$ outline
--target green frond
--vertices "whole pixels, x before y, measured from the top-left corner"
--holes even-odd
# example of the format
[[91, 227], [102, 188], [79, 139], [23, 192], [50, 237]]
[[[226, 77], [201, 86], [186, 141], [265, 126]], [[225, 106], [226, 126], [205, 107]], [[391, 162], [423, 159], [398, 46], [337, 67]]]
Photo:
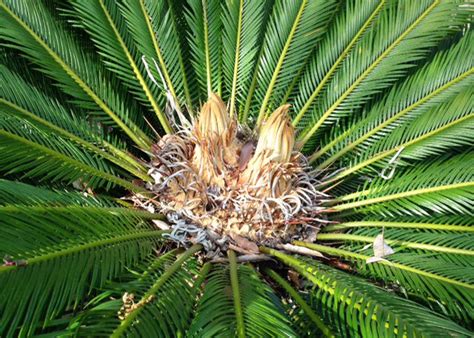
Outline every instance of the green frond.
[[258, 70], [258, 85], [255, 92], [255, 99], [258, 112], [254, 114], [257, 118], [257, 126], [261, 123], [269, 111], [276, 109], [284, 97], [289, 85], [294, 79], [295, 74], [299, 72], [318, 40], [325, 31], [326, 26], [336, 6], [336, 1], [314, 1], [301, 0], [288, 2], [275, 2], [263, 43], [263, 48]]
[[[474, 227], [469, 226], [468, 221], [465, 217], [460, 216], [456, 216], [450, 220], [449, 219], [437, 217], [432, 223], [421, 219], [411, 220], [413, 221], [401, 219], [397, 221], [383, 220], [385, 221], [374, 220], [373, 217], [369, 217], [361, 221], [345, 221], [338, 224], [325, 226], [322, 230], [322, 232], [330, 232], [353, 228], [372, 227], [381, 229], [382, 228], [393, 228], [416, 229], [425, 229], [431, 231], [444, 231], [467, 232], [474, 232]], [[442, 223], [444, 219], [446, 223]]]
[[310, 61], [298, 85], [298, 90], [295, 99], [295, 110], [298, 114], [293, 121], [293, 125], [298, 126], [301, 119], [312, 106], [313, 102], [350, 52], [366, 29], [376, 20], [379, 13], [387, 4], [387, 0], [374, 1], [359, 0], [355, 1], [347, 1], [340, 15], [336, 15], [327, 33], [323, 38], [318, 48], [312, 56]]
[[138, 1], [125, 1], [120, 4], [122, 14], [127, 24], [128, 29], [135, 42], [138, 54], [145, 57], [150, 66], [150, 70], [155, 78], [158, 82], [162, 91], [165, 90], [160, 79], [160, 75], [154, 69], [154, 59], [159, 66], [167, 87], [177, 104], [187, 104], [190, 108], [192, 105], [187, 76], [182, 53], [183, 48], [179, 39], [179, 35], [173, 22], [173, 15], [171, 11], [167, 6], [164, 0], [158, 1], [140, 0]]
[[[93, 334], [97, 336], [109, 336], [121, 323], [119, 316], [123, 319], [127, 310], [130, 312], [132, 303], [136, 303], [135, 293], [143, 294], [157, 278], [159, 278], [168, 267], [173, 263], [176, 258], [176, 250], [171, 250], [157, 257], [155, 253], [147, 257], [135, 267], [128, 269], [110, 281], [102, 288], [98, 290], [99, 292], [95, 297], [90, 300], [84, 310], [75, 315], [70, 321], [68, 329], [75, 334], [81, 336], [85, 336]], [[126, 294], [133, 296], [125, 308], [127, 302], [123, 298]]]
[[[284, 279], [280, 275], [274, 271], [266, 268], [265, 273], [267, 274], [282, 287], [283, 287], [302, 310], [303, 314], [297, 311], [292, 306], [289, 312], [289, 316], [294, 320], [293, 326], [302, 326], [304, 327], [298, 331], [301, 331], [301, 335], [305, 335], [309, 332], [314, 335], [323, 333], [322, 334], [327, 337], [334, 337], [334, 336], [330, 329], [324, 322], [320, 316], [316, 313], [313, 310], [305, 301], [299, 293]], [[314, 330], [311, 326], [308, 326], [309, 322], [315, 324], [318, 330]]]
[[188, 38], [191, 50], [192, 62], [196, 75], [196, 80], [199, 84], [200, 88], [200, 97], [206, 99], [213, 91], [222, 96], [222, 26], [221, 15], [222, 9], [220, 0], [188, 0], [189, 9], [186, 10], [185, 16], [189, 27]]
[[186, 75], [187, 82], [187, 86], [189, 90], [189, 98], [186, 99], [188, 112], [192, 115], [192, 106], [197, 107], [200, 103], [199, 99], [200, 95], [200, 90], [198, 81], [195, 81], [196, 77], [193, 65], [190, 61], [192, 58], [192, 52], [190, 47], [188, 38], [189, 36], [189, 27], [186, 18], [186, 11], [182, 9], [187, 6], [187, 0], [166, 0], [170, 17], [170, 24], [173, 28], [177, 36], [180, 43], [180, 53], [183, 59], [182, 70]]
[[265, 336], [274, 334], [276, 331], [279, 335], [288, 336], [294, 336], [295, 334], [288, 319], [284, 314], [283, 306], [281, 305], [280, 301], [274, 292], [261, 278], [255, 271], [249, 267], [248, 269], [242, 268], [239, 277], [239, 285], [241, 293], [241, 298], [243, 307], [245, 331], [248, 336]]
[[70, 140], [77, 144], [77, 145], [102, 157], [143, 179], [148, 180], [147, 176], [144, 173], [144, 167], [141, 165], [124, 151], [125, 144], [107, 136], [101, 128], [90, 123], [79, 114], [67, 111], [67, 109], [56, 100], [47, 96], [20, 78], [17, 74], [13, 73], [4, 66], [0, 66], [0, 80], [4, 84], [0, 91], [0, 109], [2, 113], [17, 115], [20, 118], [26, 119], [37, 126]]
[[11, 204], [17, 205], [32, 206], [44, 205], [53, 206], [66, 206], [71, 205], [107, 207], [115, 207], [120, 206], [111, 199], [100, 196], [95, 196], [78, 192], [62, 191], [52, 190], [15, 181], [0, 179], [0, 206]]
[[147, 148], [150, 143], [149, 139], [137, 125], [137, 116], [132, 116], [129, 111], [130, 102], [125, 103], [123, 99], [112, 89], [112, 85], [105, 77], [97, 63], [82, 50], [78, 44], [65, 30], [41, 2], [37, 1], [29, 3], [5, 0], [0, 1], [0, 14], [1, 18], [0, 35], [7, 42], [9, 47], [14, 47], [40, 67], [41, 71], [58, 82], [61, 89], [74, 98], [74, 102], [83, 108], [101, 115], [119, 127], [139, 146]]
[[243, 317], [240, 290], [238, 275], [237, 261], [235, 252], [233, 250], [229, 250], [228, 254], [229, 260], [230, 278], [234, 308], [236, 324], [236, 336], [240, 338], [245, 338], [245, 332], [244, 319]]
[[[344, 245], [337, 249], [317, 244], [299, 242], [295, 243], [328, 254], [346, 258], [354, 263], [354, 267], [360, 275], [385, 281], [393, 284], [395, 288], [401, 287], [403, 293], [410, 294], [410, 298], [418, 300], [422, 299], [427, 303], [437, 301], [446, 313], [457, 319], [472, 320], [473, 306], [474, 302], [473, 291], [474, 272], [473, 268], [465, 265], [448, 264], [438, 259], [440, 254], [418, 252], [404, 253], [406, 247], [410, 248], [413, 243], [408, 243], [401, 240], [393, 240], [394, 235], [390, 234], [385, 236], [385, 240], [397, 253], [386, 257], [386, 260], [368, 264], [366, 260], [373, 256], [372, 248], [366, 249], [351, 245]], [[332, 240], [351, 240], [366, 239], [365, 243], [373, 243], [375, 238], [354, 235], [340, 236], [334, 235]], [[429, 251], [436, 246], [430, 245], [423, 246], [419, 248]], [[462, 250], [466, 253], [466, 257], [474, 255], [474, 250]], [[463, 238], [465, 244], [467, 238]], [[327, 237], [322, 241], [330, 239]]]
[[[167, 336], [182, 333], [187, 325], [187, 320], [190, 316], [192, 307], [194, 300], [191, 296], [192, 295], [191, 280], [193, 273], [193, 268], [188, 266], [186, 268], [182, 266], [192, 255], [201, 249], [201, 245], [195, 245], [179, 256], [173, 264], [166, 268], [162, 275], [144, 290], [141, 294], [140, 301], [143, 305], [132, 311], [117, 327], [110, 337], [120, 337], [127, 331], [139, 336]], [[163, 322], [153, 320], [158, 317], [169, 318]], [[181, 297], [179, 304], [175, 301]], [[153, 297], [157, 298], [156, 302]], [[186, 319], [186, 312], [188, 315]]]
[[[366, 173], [371, 176], [373, 172], [381, 172], [386, 167], [392, 167], [393, 157], [396, 157], [396, 167], [406, 166], [415, 161], [420, 161], [426, 158], [444, 154], [449, 150], [468, 148], [473, 145], [472, 138], [469, 137], [474, 128], [473, 101], [473, 89], [466, 89], [452, 100], [447, 100], [410, 121], [405, 122], [382, 136], [378, 136], [370, 142], [361, 146], [356, 155], [349, 156], [344, 160], [349, 162], [347, 168], [334, 177], [333, 182], [355, 173]], [[321, 164], [321, 167], [328, 165], [331, 159]]]
[[1, 171], [6, 174], [23, 174], [23, 177], [39, 177], [43, 180], [56, 181], [61, 181], [71, 184], [78, 181], [91, 188], [102, 187], [108, 189], [115, 185], [121, 186], [133, 190], [138, 189], [129, 182], [116, 176], [112, 167], [103, 160], [84, 151], [65, 139], [55, 135], [50, 135], [24, 120], [0, 112], [0, 149], [3, 155], [0, 159]]
[[[390, 238], [394, 244], [400, 245], [400, 240], [405, 241], [401, 249], [411, 252], [421, 253], [430, 253], [444, 264], [447, 262], [453, 263], [458, 266], [470, 267], [474, 266], [472, 261], [470, 249], [466, 246], [469, 244], [470, 233], [474, 232], [474, 227], [471, 226], [471, 218], [460, 215], [446, 215], [442, 216], [436, 215], [431, 217], [403, 217], [397, 216], [393, 218], [388, 217], [384, 217], [382, 221], [378, 220], [373, 216], [364, 217], [360, 220], [350, 221], [342, 221], [341, 223], [325, 226], [322, 230], [321, 234], [324, 242], [325, 239], [324, 234], [329, 233], [339, 236], [347, 234], [353, 235], [357, 235], [357, 240], [350, 239], [341, 243], [341, 248], [346, 248], [352, 251], [362, 249], [367, 243], [367, 236], [376, 236], [383, 231], [387, 234], [390, 233]], [[340, 231], [345, 231], [345, 234], [334, 234]], [[343, 238], [338, 238], [338, 242]], [[359, 241], [359, 239], [364, 239], [364, 241]]]
[[[452, 254], [459, 265], [471, 266], [470, 260], [474, 254], [474, 248], [471, 243], [471, 234], [474, 230], [471, 226], [461, 226], [441, 224], [425, 224], [422, 228], [391, 228], [390, 225], [387, 229], [383, 228], [385, 241], [390, 245], [394, 245], [407, 252], [414, 253], [431, 253], [440, 259], [442, 254], [448, 260]], [[347, 241], [341, 244], [341, 247], [346, 247], [346, 243], [350, 243], [349, 248], [361, 249], [365, 243], [373, 243], [376, 236], [382, 232], [381, 228], [363, 227], [352, 229], [345, 233], [320, 234], [321, 241]], [[382, 225], [389, 223], [385, 221]], [[407, 223], [403, 223], [400, 225], [406, 225]], [[414, 223], [408, 223], [410, 225]]]
[[[116, 73], [138, 100], [144, 104], [147, 108], [155, 113], [159, 120], [163, 129], [169, 134], [172, 130], [166, 116], [160, 107], [157, 101], [157, 97], [164, 97], [163, 95], [159, 95], [156, 86], [144, 74], [144, 65], [139, 66], [137, 63], [138, 57], [135, 46], [132, 39], [127, 33], [124, 20], [120, 15], [119, 8], [115, 2], [106, 0], [100, 0], [96, 1], [73, 1], [74, 12], [78, 25], [90, 34], [92, 39], [99, 50], [108, 69]], [[161, 103], [163, 106], [163, 99]]]
[[359, 111], [361, 107], [378, 93], [391, 85], [398, 79], [406, 74], [409, 68], [415, 65], [414, 61], [422, 59], [432, 47], [436, 46], [453, 28], [464, 23], [466, 14], [468, 10], [462, 7], [455, 1], [432, 1], [402, 2], [391, 1], [385, 9], [381, 11], [376, 21], [362, 36], [314, 102], [314, 107], [301, 118], [301, 132], [298, 140], [303, 144], [309, 143], [305, 149], [314, 149], [315, 135], [320, 134], [325, 127], [336, 124], [340, 120]]
[[409, 169], [400, 169], [392, 179], [386, 180], [380, 177], [374, 179], [366, 185], [364, 190], [338, 198], [338, 201], [343, 202], [332, 207], [333, 211], [351, 210], [351, 212], [367, 214], [376, 214], [390, 216], [395, 215], [413, 215], [448, 214], [459, 214], [472, 215], [474, 186], [472, 179], [471, 169], [474, 164], [472, 154], [468, 153], [438, 160], [432, 160]]
[[[178, 256], [175, 249], [157, 257], [151, 257], [143, 262], [136, 268], [120, 276], [114, 280], [97, 296], [89, 303], [88, 308], [73, 319], [69, 326], [70, 330], [81, 336], [94, 335], [120, 337], [125, 334], [135, 336], [156, 336], [161, 337], [182, 335], [189, 324], [196, 293], [195, 287], [199, 287], [193, 277], [197, 272], [197, 261], [190, 256], [201, 249], [198, 244]], [[124, 299], [125, 294], [132, 296], [128, 301]]]
[[[1, 247], [4, 253], [12, 256], [25, 258], [31, 256], [35, 251], [40, 250], [41, 246], [54, 247], [59, 243], [66, 241], [70, 238], [93, 236], [100, 236], [111, 231], [122, 231], [137, 226], [142, 219], [156, 218], [156, 216], [142, 211], [136, 211], [123, 208], [114, 207], [84, 206], [73, 205], [61, 206], [38, 205], [34, 206], [27, 206], [12, 204], [8, 204], [0, 207], [3, 228], [8, 235], [3, 236], [0, 241]], [[141, 228], [147, 228], [143, 224]], [[75, 220], [72, 224], [71, 219]], [[110, 227], [113, 222], [113, 228]]]
[[241, 109], [240, 113], [239, 118], [241, 122], [250, 125], [255, 122], [254, 116], [256, 108], [255, 107], [256, 103], [253, 102], [254, 94], [258, 86], [259, 74], [259, 68], [260, 62], [263, 62], [262, 56], [264, 52], [264, 44], [263, 42], [270, 23], [273, 11], [273, 7], [274, 3], [272, 0], [266, 0], [263, 9], [263, 15], [262, 19], [261, 28], [258, 34], [257, 42], [258, 46], [258, 51], [255, 62], [252, 72], [251, 80], [249, 86], [244, 95], [246, 96], [245, 105]]
[[265, 1], [238, 0], [238, 1], [228, 0], [224, 6], [222, 15], [223, 35], [223, 39], [222, 46], [223, 50], [222, 61], [222, 70], [224, 83], [224, 91], [229, 97], [230, 114], [233, 115], [234, 111], [238, 111], [244, 107], [251, 82], [252, 70], [254, 69], [257, 58], [259, 33], [261, 31], [265, 12]]
[[[474, 256], [473, 247], [470, 242], [470, 234], [446, 234], [426, 233], [413, 231], [401, 230], [394, 230], [385, 232], [385, 242], [390, 245], [395, 245], [407, 249], [415, 249], [446, 253], [451, 253], [461, 255]], [[324, 241], [336, 241], [340, 240], [353, 241], [358, 241], [368, 243], [373, 243], [376, 236], [380, 233], [375, 230], [360, 229], [349, 234], [320, 234], [319, 240]], [[373, 236], [368, 236], [370, 234]]]
[[[362, 337], [471, 337], [474, 320], [474, 254], [473, 59], [472, 2], [461, 0], [0, 0], [0, 337], [9, 337]], [[269, 168], [267, 185], [247, 186], [239, 178], [260, 137], [273, 139], [266, 146], [277, 148], [288, 135], [261, 135], [260, 128], [273, 110], [288, 103], [292, 123], [277, 127], [296, 133], [290, 163], [280, 163], [271, 157], [262, 165]], [[211, 93], [217, 93], [226, 104], [233, 122], [216, 146], [208, 147], [196, 115]], [[208, 180], [198, 167], [200, 156], [210, 165], [221, 156], [231, 176], [221, 176], [220, 164], [214, 168], [219, 181]], [[276, 221], [293, 229], [295, 224], [303, 224], [300, 233], [271, 233]], [[264, 208], [256, 224], [251, 214], [261, 198]], [[204, 203], [199, 215], [178, 205], [186, 205]], [[235, 222], [249, 221], [249, 235], [242, 226], [235, 237]], [[222, 124], [211, 109], [207, 124]], [[186, 137], [186, 147], [172, 138]], [[189, 183], [173, 182], [178, 175]]]
[[[236, 319], [232, 289], [230, 285], [230, 274], [229, 269], [221, 266], [217, 266], [212, 269], [209, 275], [203, 291], [203, 294], [199, 301], [195, 318], [193, 320], [188, 333], [189, 336], [198, 336], [204, 332], [210, 335], [216, 336], [221, 335], [231, 335], [236, 333]], [[212, 315], [218, 311], [219, 316], [215, 317]]]
[[[92, 288], [102, 286], [109, 279], [119, 274], [125, 267], [134, 265], [142, 258], [150, 254], [153, 248], [161, 239], [162, 233], [151, 229], [142, 219], [140, 214], [107, 208], [71, 206], [59, 208], [39, 206], [32, 207], [24, 206], [7, 205], [0, 207], [3, 231], [0, 246], [2, 253], [11, 264], [0, 266], [0, 282], [3, 288], [0, 292], [1, 334], [7, 336], [29, 336], [34, 333], [39, 323], [43, 325], [62, 314], [64, 310], [71, 310], [79, 306]], [[23, 285], [20, 290], [17, 285]]]
[[314, 260], [310, 261], [292, 257], [272, 249], [262, 248], [261, 251], [274, 256], [298, 272], [314, 285], [312, 292], [315, 299], [319, 301], [327, 311], [336, 313], [344, 319], [345, 324], [362, 336], [373, 337], [414, 336], [441, 336], [450, 335], [469, 336], [470, 332], [453, 322], [411, 301], [403, 299], [360, 278], [337, 270]]
[[[403, 82], [392, 89], [367, 112], [362, 113], [367, 116], [357, 120], [356, 124], [350, 125], [345, 129], [350, 133], [341, 131], [339, 135], [334, 138], [336, 145], [329, 142], [327, 147], [320, 150], [311, 157], [312, 162], [324, 155], [329, 157], [318, 167], [326, 167], [350, 152], [358, 154], [362, 152], [364, 160], [375, 155], [382, 147], [373, 146], [381, 139], [391, 145], [400, 147], [411, 138], [406, 137], [395, 144], [392, 134], [398, 132], [398, 138], [402, 137], [401, 129], [414, 129], [422, 123], [430, 122], [433, 127], [427, 129], [426, 133], [432, 130], [436, 126], [440, 127], [444, 125], [433, 117], [447, 115], [447, 111], [439, 111], [439, 103], [448, 103], [451, 99], [455, 104], [459, 103], [456, 95], [463, 92], [465, 96], [472, 95], [474, 65], [469, 56], [472, 52], [472, 45], [474, 41], [474, 36], [471, 32], [448, 50], [436, 55], [433, 60]], [[464, 101], [464, 105], [468, 113], [469, 107], [472, 111], [472, 104]], [[416, 117], [425, 116], [424, 122], [416, 123]], [[453, 108], [449, 107], [443, 107], [450, 113]], [[452, 120], [459, 115], [453, 114]], [[422, 132], [412, 134], [422, 135]], [[345, 157], [355, 157], [349, 154]], [[469, 96], [464, 98], [469, 101]], [[426, 116], [431, 116], [429, 121]]]
[[[238, 265], [235, 272], [238, 285], [238, 289], [243, 325], [242, 331], [238, 332], [238, 319], [234, 304], [235, 299], [233, 283], [230, 268], [226, 266], [216, 266], [211, 272], [198, 305], [196, 315], [188, 332], [189, 336], [200, 336], [205, 335], [221, 337], [237, 336], [241, 335], [258, 337], [272, 335], [277, 331], [279, 335], [290, 336], [295, 335], [283, 313], [283, 308], [269, 287], [250, 266]], [[216, 312], [220, 314], [215, 316]]]

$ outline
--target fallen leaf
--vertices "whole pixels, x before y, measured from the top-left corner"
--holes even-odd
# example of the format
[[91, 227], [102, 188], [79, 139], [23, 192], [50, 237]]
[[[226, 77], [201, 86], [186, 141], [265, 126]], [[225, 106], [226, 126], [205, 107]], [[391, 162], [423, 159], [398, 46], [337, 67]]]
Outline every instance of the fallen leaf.
[[394, 253], [394, 250], [388, 245], [384, 239], [384, 234], [382, 230], [382, 234], [377, 235], [372, 245], [373, 247], [374, 256], [366, 259], [366, 263], [368, 264], [377, 262], [382, 261], [387, 261], [383, 258]]

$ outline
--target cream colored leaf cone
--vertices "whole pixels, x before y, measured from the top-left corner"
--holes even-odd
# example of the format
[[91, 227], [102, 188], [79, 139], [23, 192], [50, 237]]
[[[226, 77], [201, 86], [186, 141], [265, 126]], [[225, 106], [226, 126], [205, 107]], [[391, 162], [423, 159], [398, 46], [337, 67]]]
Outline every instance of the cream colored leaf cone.
[[291, 123], [288, 115], [289, 105], [283, 105], [273, 112], [263, 125], [259, 134], [259, 138], [254, 155], [250, 161], [247, 167], [240, 177], [240, 184], [247, 184], [250, 186], [266, 186], [270, 184], [271, 172], [279, 164], [284, 164], [290, 161], [294, 145], [294, 128]]
[[211, 139], [221, 138], [227, 134], [232, 121], [228, 112], [225, 104], [220, 97], [213, 93], [212, 93], [208, 101], [202, 106], [200, 114], [194, 128], [195, 133], [199, 138], [208, 140]]
[[266, 150], [270, 150], [271, 160], [281, 163], [285, 163], [289, 162], [294, 146], [294, 129], [288, 116], [289, 104], [282, 106], [275, 110], [263, 125], [259, 134], [259, 138], [255, 153], [257, 155], [266, 151]]
[[236, 150], [233, 144], [235, 136], [236, 123], [230, 116], [225, 104], [220, 97], [212, 92], [209, 99], [203, 106], [197, 120], [193, 131], [196, 139], [196, 144], [193, 159], [193, 165], [205, 183], [224, 187], [225, 183], [224, 179], [225, 165], [229, 163], [234, 164], [236, 160]]

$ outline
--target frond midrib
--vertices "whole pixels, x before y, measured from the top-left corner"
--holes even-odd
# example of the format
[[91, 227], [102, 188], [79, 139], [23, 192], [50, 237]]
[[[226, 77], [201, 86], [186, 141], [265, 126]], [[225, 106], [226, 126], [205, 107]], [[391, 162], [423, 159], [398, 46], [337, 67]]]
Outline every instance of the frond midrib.
[[174, 87], [173, 83], [172, 83], [165, 63], [162, 54], [160, 45], [156, 36], [153, 29], [152, 24], [150, 21], [150, 17], [148, 14], [147, 9], [145, 5], [144, 0], [139, 0], [139, 4], [143, 14], [143, 18], [146, 23], [149, 35], [151, 40], [152, 40], [154, 49], [162, 70], [164, 79], [165, 79], [167, 87], [168, 88], [176, 103], [179, 105], [179, 103]]
[[233, 301], [235, 313], [237, 335], [239, 338], [243, 338], [246, 336], [245, 332], [245, 328], [241, 302], [239, 282], [238, 275], [236, 254], [233, 250], [229, 250], [228, 253], [229, 263], [229, 267], [230, 279], [232, 290]]
[[4, 130], [0, 130], [0, 135], [12, 139], [29, 147], [36, 149], [40, 152], [44, 153], [54, 158], [56, 158], [62, 162], [67, 163], [83, 171], [91, 173], [93, 176], [102, 178], [110, 182], [118, 185], [128, 189], [132, 191], [138, 191], [143, 189], [125, 180], [108, 173], [99, 170], [95, 168], [71, 158], [63, 154], [41, 145], [26, 139], [22, 137], [11, 133]]
[[[456, 183], [426, 188], [416, 189], [404, 192], [392, 194], [384, 196], [379, 197], [371, 198], [364, 200], [336, 205], [332, 207], [333, 210], [338, 211], [357, 208], [357, 207], [399, 199], [419, 195], [433, 193], [448, 190], [461, 189], [463, 188], [474, 187], [474, 182], [464, 182], [460, 183]], [[369, 189], [347, 195], [339, 199], [339, 201], [345, 201], [363, 196], [370, 194], [373, 191]]]
[[269, 85], [266, 90], [266, 92], [260, 108], [256, 124], [258, 128], [261, 124], [264, 118], [265, 118], [267, 106], [272, 94], [273, 88], [275, 86], [281, 67], [282, 67], [288, 51], [292, 42], [293, 37], [296, 31], [306, 5], [308, 0], [303, 0], [301, 4], [293, 24], [284, 46], [272, 75]]
[[[83, 244], [74, 245], [66, 249], [61, 250], [44, 254], [45, 255], [30, 258], [26, 261], [28, 266], [41, 263], [61, 257], [69, 255], [83, 251], [114, 244], [126, 241], [142, 239], [150, 237], [160, 238], [164, 231], [152, 230], [147, 230], [137, 231], [139, 230], [129, 233], [120, 235], [115, 237], [102, 239]], [[14, 266], [0, 266], [0, 274], [17, 269], [21, 269], [21, 266], [12, 265]]]
[[297, 115], [293, 120], [293, 125], [296, 126], [309, 108], [310, 108], [313, 102], [318, 95], [321, 91], [328, 80], [329, 80], [340, 64], [346, 57], [356, 43], [367, 28], [371, 25], [373, 21], [377, 16], [385, 4], [385, 0], [382, 0], [380, 3], [354, 36], [345, 49], [342, 51], [341, 55], [337, 58], [332, 67], [328, 70], [326, 74], [318, 85], [313, 92], [310, 97]]
[[[185, 261], [197, 252], [201, 250], [202, 246], [200, 244], [196, 244], [179, 256], [173, 264], [167, 268], [163, 274], [160, 277], [149, 289], [141, 298], [141, 302], [144, 303], [151, 297], [155, 295], [158, 291], [165, 283], [182, 265]], [[111, 335], [112, 338], [118, 338], [122, 336], [140, 313], [144, 307], [138, 307], [125, 318], [115, 330]]]
[[[461, 255], [474, 256], [474, 251], [465, 249], [455, 248], [457, 247], [448, 246], [434, 245], [410, 241], [397, 240], [393, 239], [384, 238], [385, 242], [390, 245], [396, 245], [402, 247], [413, 249], [426, 250], [445, 253]], [[335, 241], [340, 240], [355, 241], [369, 243], [374, 243], [375, 237], [366, 236], [343, 233], [336, 233], [328, 234], [322, 233], [318, 235], [318, 240], [325, 241]]]
[[474, 232], [474, 227], [470, 226], [456, 225], [449, 224], [427, 223], [405, 222], [397, 222], [379, 221], [373, 220], [375, 221], [360, 221], [344, 222], [334, 225], [328, 225], [323, 228], [321, 232], [326, 232], [337, 231], [352, 228], [364, 227], [397, 228], [425, 229], [430, 230], [456, 231], [463, 232]]
[[345, 177], [375, 162], [383, 159], [400, 151], [416, 144], [422, 141], [438, 134], [450, 128], [473, 118], [474, 118], [474, 113], [460, 118], [420, 136], [395, 147], [379, 153], [364, 161], [347, 169], [346, 169], [339, 173], [330, 180], [331, 182], [336, 181]]

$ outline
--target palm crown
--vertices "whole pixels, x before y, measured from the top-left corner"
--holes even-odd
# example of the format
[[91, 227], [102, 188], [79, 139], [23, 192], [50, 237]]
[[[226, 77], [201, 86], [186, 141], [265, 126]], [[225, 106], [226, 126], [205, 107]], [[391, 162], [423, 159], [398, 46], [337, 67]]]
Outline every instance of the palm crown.
[[[474, 310], [473, 172], [472, 139], [473, 37], [469, 25], [472, 7], [467, 1], [435, 0], [328, 0], [261, 1], [241, 0], [131, 0], [74, 0], [66, 1], [0, 0], [1, 71], [0, 124], [0, 253], [4, 259], [0, 269], [0, 336], [8, 336], [265, 336], [471, 336]], [[223, 157], [223, 168], [247, 167], [246, 182], [270, 177], [281, 168], [307, 174], [310, 189], [279, 177], [280, 191], [299, 191], [309, 222], [297, 211], [283, 220], [285, 235], [292, 220], [291, 238], [248, 237], [253, 226], [243, 224], [237, 237], [232, 229], [218, 236], [226, 241], [220, 254], [209, 249], [196, 233], [209, 235], [211, 226], [174, 219], [161, 189], [172, 189], [172, 171], [163, 173], [160, 166], [173, 164], [171, 147], [183, 141], [193, 154], [188, 156], [192, 174], [205, 183], [202, 192], [206, 199], [227, 186], [209, 173], [219, 159], [209, 153], [211, 140], [229, 131], [236, 138], [216, 141], [213, 149], [232, 149], [234, 160]], [[274, 236], [278, 220], [255, 212], [253, 223], [267, 225]], [[258, 203], [274, 198], [274, 190], [257, 192]], [[270, 217], [283, 215], [285, 208], [268, 203]], [[302, 229], [316, 228], [311, 239], [298, 233]], [[201, 219], [211, 213], [206, 204], [201, 204]], [[225, 102], [201, 108], [207, 100], [220, 100]], [[247, 151], [247, 162], [232, 162]], [[177, 179], [174, 188], [188, 193], [192, 186], [178, 187]], [[186, 238], [176, 234], [185, 225]], [[258, 145], [254, 153], [243, 144]], [[184, 207], [175, 203], [175, 213]]]

